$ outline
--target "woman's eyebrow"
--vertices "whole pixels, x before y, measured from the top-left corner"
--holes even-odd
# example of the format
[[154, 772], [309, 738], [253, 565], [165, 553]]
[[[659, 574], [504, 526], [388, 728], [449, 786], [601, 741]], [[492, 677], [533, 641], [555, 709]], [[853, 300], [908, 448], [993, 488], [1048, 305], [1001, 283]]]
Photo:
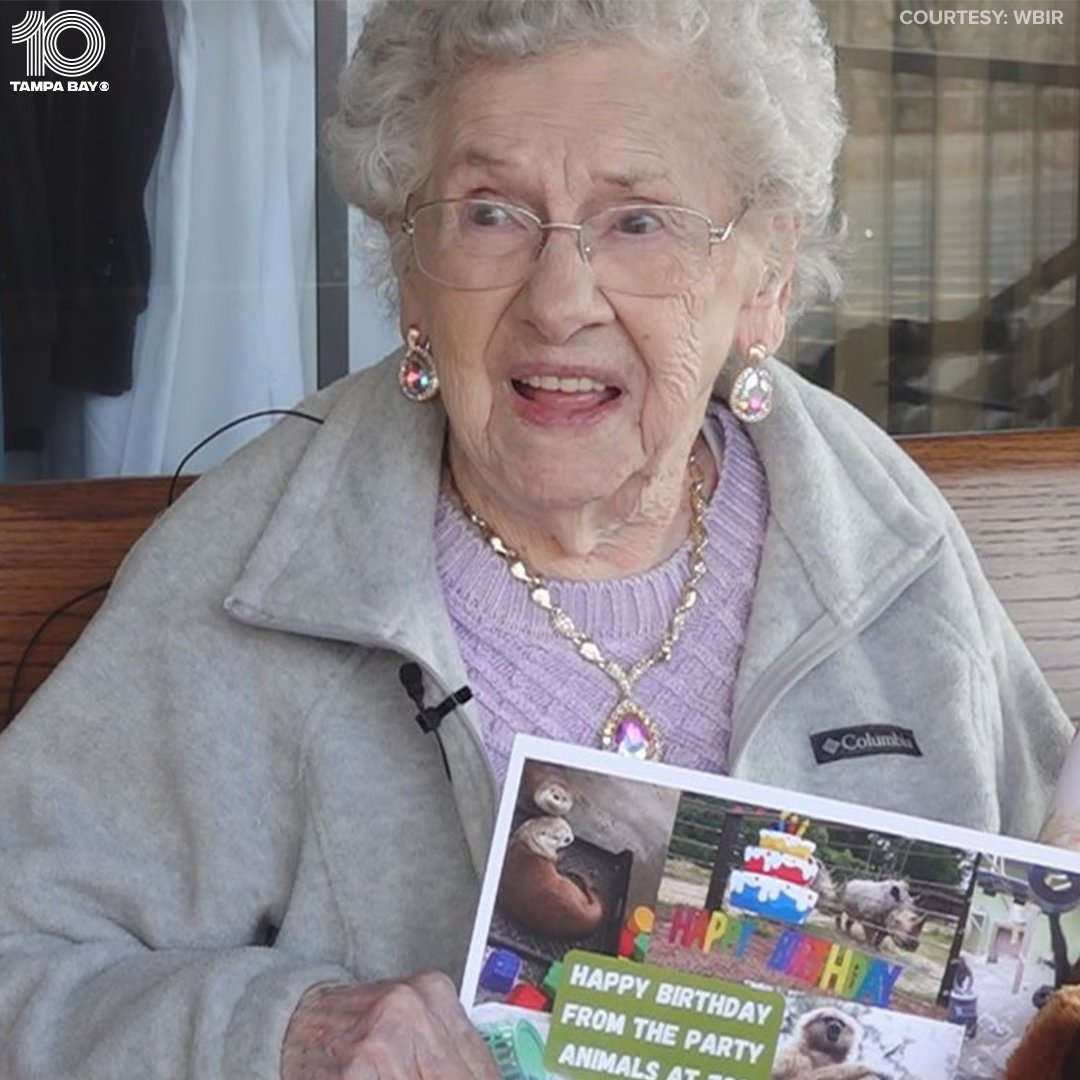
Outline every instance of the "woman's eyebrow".
[[460, 171], [471, 169], [481, 169], [514, 170], [523, 168], [523, 163], [507, 156], [474, 145], [464, 147], [452, 154], [446, 174], [451, 177]]
[[[461, 148], [451, 156], [447, 175], [452, 177], [461, 171], [472, 169], [490, 169], [502, 171], [522, 171], [525, 167], [525, 163], [513, 157], [480, 146], [472, 145]], [[589, 171], [592, 181], [632, 191], [638, 185], [672, 181], [672, 177], [667, 169], [636, 165]]]
[[628, 166], [620, 169], [606, 169], [590, 174], [593, 180], [612, 186], [619, 187], [627, 190], [631, 190], [638, 186], [671, 181], [671, 176], [667, 170], [659, 169], [653, 169], [637, 166]]

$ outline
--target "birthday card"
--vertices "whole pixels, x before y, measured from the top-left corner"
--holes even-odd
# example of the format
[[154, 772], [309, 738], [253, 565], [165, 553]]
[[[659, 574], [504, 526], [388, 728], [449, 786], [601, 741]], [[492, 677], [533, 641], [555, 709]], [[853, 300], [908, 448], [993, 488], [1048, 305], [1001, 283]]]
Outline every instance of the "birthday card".
[[590, 1080], [597, 1077], [672, 1080], [996, 1080], [1037, 1009], [1080, 960], [1080, 855], [1022, 841], [533, 738], [519, 737], [515, 742], [463, 983], [462, 999], [507, 1080]]

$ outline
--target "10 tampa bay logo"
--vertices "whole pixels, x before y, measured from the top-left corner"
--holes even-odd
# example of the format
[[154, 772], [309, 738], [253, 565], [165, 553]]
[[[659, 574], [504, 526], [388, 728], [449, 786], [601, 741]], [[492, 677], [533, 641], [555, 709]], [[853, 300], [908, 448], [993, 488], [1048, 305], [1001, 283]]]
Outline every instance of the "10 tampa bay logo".
[[[22, 19], [12, 26], [12, 45], [24, 44], [26, 48], [26, 80], [8, 80], [14, 91], [65, 92], [108, 91], [108, 82], [82, 79], [100, 63], [106, 48], [104, 31], [98, 21], [84, 12], [72, 9], [58, 12], [47, 18], [43, 10], [29, 10]], [[77, 55], [68, 55], [60, 50], [59, 38], [66, 31], [74, 31], [82, 36], [83, 52]], [[47, 71], [63, 78], [55, 79], [46, 77]]]

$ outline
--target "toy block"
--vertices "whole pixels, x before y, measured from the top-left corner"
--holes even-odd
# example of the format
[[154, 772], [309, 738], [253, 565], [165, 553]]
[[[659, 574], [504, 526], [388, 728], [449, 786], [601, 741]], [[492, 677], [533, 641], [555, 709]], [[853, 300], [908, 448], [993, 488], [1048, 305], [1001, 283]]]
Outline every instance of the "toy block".
[[640, 933], [651, 934], [655, 923], [655, 914], [648, 906], [640, 905], [634, 909], [628, 921], [627, 926], [635, 936]]
[[635, 936], [632, 953], [632, 957], [635, 961], [644, 962], [647, 953], [650, 937], [649, 933], [640, 933]]
[[547, 995], [540, 989], [527, 983], [518, 983], [510, 992], [505, 999], [507, 1004], [513, 1005], [537, 1011], [546, 1011], [549, 1007], [550, 1001]]
[[542, 980], [541, 985], [544, 992], [550, 997], [554, 998], [561, 982], [563, 967], [562, 962], [556, 961], [549, 966]]
[[522, 959], [509, 949], [495, 949], [486, 957], [479, 980], [480, 986], [491, 992], [505, 994], [511, 990], [521, 971]]

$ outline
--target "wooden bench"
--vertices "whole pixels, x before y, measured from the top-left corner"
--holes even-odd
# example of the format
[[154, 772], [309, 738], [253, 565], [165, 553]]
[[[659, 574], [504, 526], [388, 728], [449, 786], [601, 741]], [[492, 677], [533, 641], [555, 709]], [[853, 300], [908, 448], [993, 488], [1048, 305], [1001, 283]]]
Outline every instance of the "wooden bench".
[[970, 535], [986, 573], [1069, 716], [1080, 720], [1080, 428], [1046, 432], [916, 438], [902, 440], [901, 444], [942, 489]]
[[[1051, 432], [904, 439], [902, 445], [939, 484], [967, 527], [989, 576], [1070, 716], [1080, 717], [1080, 429]], [[105, 589], [123, 555], [165, 505], [169, 483], [165, 477], [0, 486], [0, 726], [16, 711], [64, 655], [100, 602]], [[27, 653], [28, 646], [45, 617], [64, 604], [94, 588], [100, 589], [52, 621]]]
[[[129, 548], [167, 504], [170, 479], [163, 477], [0, 485], [0, 728], [7, 723], [67, 652], [101, 602], [113, 574]], [[52, 612], [86, 594], [84, 599], [73, 604], [44, 628], [38, 640], [32, 640]], [[183, 478], [177, 488], [182, 492], [193, 478]]]

